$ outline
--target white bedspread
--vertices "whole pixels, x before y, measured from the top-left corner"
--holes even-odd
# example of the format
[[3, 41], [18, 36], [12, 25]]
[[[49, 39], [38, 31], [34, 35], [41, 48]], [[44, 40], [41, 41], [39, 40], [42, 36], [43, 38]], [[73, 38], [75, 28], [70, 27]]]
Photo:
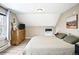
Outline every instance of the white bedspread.
[[54, 36], [55, 37], [41, 36], [36, 36], [34, 37], [33, 37], [27, 45], [24, 52], [25, 54], [36, 55], [51, 55], [49, 54], [56, 55], [67, 55], [68, 54], [69, 55], [74, 54], [75, 47], [73, 47], [75, 46], [66, 42], [61, 39], [59, 39]]

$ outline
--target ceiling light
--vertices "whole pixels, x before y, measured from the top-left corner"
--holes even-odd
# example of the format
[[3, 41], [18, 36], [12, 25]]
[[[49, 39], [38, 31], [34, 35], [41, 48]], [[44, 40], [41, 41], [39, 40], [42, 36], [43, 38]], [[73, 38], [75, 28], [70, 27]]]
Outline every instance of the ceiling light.
[[41, 8], [37, 9], [38, 13], [39, 12], [45, 11]]

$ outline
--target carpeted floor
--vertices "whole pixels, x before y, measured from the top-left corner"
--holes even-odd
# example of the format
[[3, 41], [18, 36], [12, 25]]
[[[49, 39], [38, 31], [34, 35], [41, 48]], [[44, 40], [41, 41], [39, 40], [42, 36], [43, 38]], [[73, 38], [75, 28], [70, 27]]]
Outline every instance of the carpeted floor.
[[17, 46], [12, 46], [2, 52], [0, 52], [0, 55], [22, 55], [24, 51], [24, 49], [29, 41], [31, 39], [27, 39], [25, 40], [20, 44]]

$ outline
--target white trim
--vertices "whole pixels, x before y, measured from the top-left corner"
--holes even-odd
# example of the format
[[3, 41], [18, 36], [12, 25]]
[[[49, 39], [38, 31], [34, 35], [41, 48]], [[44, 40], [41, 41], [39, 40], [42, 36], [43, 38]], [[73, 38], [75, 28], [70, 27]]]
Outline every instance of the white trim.
[[7, 15], [7, 40], [8, 40], [12, 39], [10, 37], [11, 34], [10, 33], [10, 18], [9, 20], [10, 16], [10, 10], [8, 10]]

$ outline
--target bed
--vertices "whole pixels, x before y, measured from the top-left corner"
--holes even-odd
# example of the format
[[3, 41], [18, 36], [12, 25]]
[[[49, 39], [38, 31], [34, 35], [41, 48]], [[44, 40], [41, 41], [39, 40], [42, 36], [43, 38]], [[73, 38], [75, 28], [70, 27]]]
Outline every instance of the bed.
[[58, 38], [54, 36], [53, 37], [51, 36], [52, 37], [48, 36], [36, 36], [32, 38], [27, 45], [24, 50], [24, 54], [29, 55], [73, 55], [75, 51], [75, 46], [64, 41], [59, 39], [60, 38]]

